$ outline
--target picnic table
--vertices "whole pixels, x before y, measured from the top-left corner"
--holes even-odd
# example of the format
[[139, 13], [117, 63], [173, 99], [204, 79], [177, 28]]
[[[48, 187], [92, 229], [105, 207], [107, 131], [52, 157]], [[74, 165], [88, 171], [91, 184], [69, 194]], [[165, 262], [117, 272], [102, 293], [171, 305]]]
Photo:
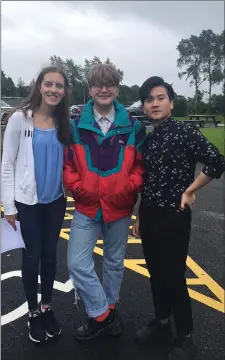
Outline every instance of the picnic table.
[[204, 128], [206, 123], [210, 123], [213, 122], [214, 126], [217, 127], [220, 122], [219, 120], [216, 120], [216, 115], [209, 115], [206, 114], [202, 115], [189, 115], [189, 120], [182, 120], [185, 122], [189, 123], [193, 123], [197, 124], [202, 128]]

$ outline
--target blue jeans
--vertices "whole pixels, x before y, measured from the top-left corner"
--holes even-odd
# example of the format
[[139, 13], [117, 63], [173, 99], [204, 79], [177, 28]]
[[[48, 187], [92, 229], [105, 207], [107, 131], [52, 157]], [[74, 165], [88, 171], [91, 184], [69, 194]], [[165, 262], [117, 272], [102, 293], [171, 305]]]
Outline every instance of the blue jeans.
[[[126, 246], [128, 238], [129, 225], [131, 221], [131, 217], [126, 217], [110, 223], [98, 222], [76, 211], [75, 212], [71, 225], [70, 237], [68, 247], [68, 267], [70, 276], [72, 279], [75, 289], [83, 301], [89, 317], [96, 317], [101, 315], [106, 312], [109, 304], [116, 304], [119, 298], [119, 294], [124, 270], [124, 259], [126, 251]], [[100, 233], [102, 233], [104, 241], [103, 281], [102, 286], [94, 268], [93, 251], [99, 237]]]

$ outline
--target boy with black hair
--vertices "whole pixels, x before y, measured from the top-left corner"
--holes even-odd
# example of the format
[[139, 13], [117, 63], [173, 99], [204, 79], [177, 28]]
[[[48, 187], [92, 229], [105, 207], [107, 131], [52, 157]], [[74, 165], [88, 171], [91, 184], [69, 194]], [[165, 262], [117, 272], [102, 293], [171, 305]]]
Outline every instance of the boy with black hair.
[[[225, 169], [225, 160], [216, 147], [205, 138], [197, 128], [174, 120], [171, 113], [175, 96], [173, 88], [160, 77], [155, 76], [146, 80], [140, 89], [140, 97], [146, 114], [154, 126], [154, 131], [147, 136], [144, 147], [143, 156], [145, 170], [144, 183], [138, 217], [133, 229], [133, 235], [141, 236], [144, 254], [149, 272], [151, 276], [151, 285], [156, 318], [152, 320], [149, 324], [137, 332], [135, 340], [140, 343], [144, 343], [153, 340], [155, 336], [169, 333], [171, 327], [170, 316], [173, 315], [177, 334], [177, 338], [174, 342], [169, 354], [169, 360], [190, 360], [193, 352], [193, 344], [192, 337], [193, 325], [191, 305], [185, 278], [186, 262], [190, 237], [191, 225], [191, 206], [195, 200], [195, 192], [216, 178], [220, 178]], [[205, 164], [199, 176], [194, 181], [195, 169], [197, 161]]]

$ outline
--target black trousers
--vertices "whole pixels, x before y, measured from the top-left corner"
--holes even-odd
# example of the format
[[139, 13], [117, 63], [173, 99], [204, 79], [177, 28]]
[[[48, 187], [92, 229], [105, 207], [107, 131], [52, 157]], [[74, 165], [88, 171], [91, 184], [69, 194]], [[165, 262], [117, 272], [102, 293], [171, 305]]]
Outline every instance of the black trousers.
[[155, 313], [158, 319], [165, 319], [173, 315], [177, 333], [178, 336], [183, 336], [193, 332], [193, 324], [190, 298], [188, 293], [185, 276], [186, 266], [186, 261], [190, 237], [191, 225], [191, 209], [188, 208], [182, 212], [170, 212], [156, 207], [150, 208], [142, 203], [140, 206], [140, 233], [142, 241], [143, 250], [150, 277]]
[[38, 280], [39, 265], [41, 262], [41, 286], [42, 304], [49, 304], [51, 301], [54, 279], [55, 280], [57, 244], [64, 217], [66, 208], [66, 200], [63, 196], [53, 202], [48, 204], [27, 205], [22, 203], [16, 202], [16, 206], [18, 211], [18, 220], [20, 221], [21, 233], [25, 243], [26, 249], [23, 249], [22, 256], [22, 278], [24, 289], [28, 304], [29, 310], [35, 310], [38, 306], [37, 298]]

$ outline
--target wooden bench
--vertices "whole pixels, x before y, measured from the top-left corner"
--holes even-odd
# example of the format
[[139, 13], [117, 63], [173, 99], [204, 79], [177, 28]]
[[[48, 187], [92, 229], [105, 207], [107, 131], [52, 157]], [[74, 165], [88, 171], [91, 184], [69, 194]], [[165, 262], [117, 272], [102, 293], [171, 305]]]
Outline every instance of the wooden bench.
[[216, 120], [216, 115], [209, 115], [205, 114], [203, 115], [189, 115], [189, 120], [184, 120], [184, 122], [193, 123], [198, 124], [201, 128], [205, 127], [205, 123], [206, 124], [213, 122], [214, 126], [217, 127], [220, 122], [219, 120]]

